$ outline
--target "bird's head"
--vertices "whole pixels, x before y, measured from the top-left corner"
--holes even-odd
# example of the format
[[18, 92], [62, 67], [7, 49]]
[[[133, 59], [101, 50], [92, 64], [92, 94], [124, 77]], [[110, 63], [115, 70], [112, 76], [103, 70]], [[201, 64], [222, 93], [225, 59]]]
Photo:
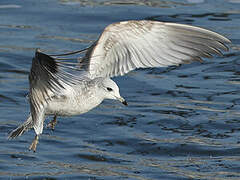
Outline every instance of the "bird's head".
[[120, 101], [121, 103], [127, 106], [127, 103], [123, 97], [121, 97], [119, 90], [119, 88], [115, 82], [109, 78], [105, 78], [102, 80], [101, 87], [104, 94], [104, 99], [112, 99]]

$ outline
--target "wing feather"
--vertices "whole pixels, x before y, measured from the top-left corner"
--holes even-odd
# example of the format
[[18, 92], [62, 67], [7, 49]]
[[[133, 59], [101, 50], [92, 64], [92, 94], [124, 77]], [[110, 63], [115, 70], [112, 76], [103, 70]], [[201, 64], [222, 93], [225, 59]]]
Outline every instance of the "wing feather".
[[45, 117], [45, 111], [48, 104], [51, 100], [54, 95], [61, 95], [66, 88], [71, 88], [71, 86], [79, 81], [72, 75], [60, 69], [59, 64], [54, 58], [43, 53], [36, 49], [35, 57], [33, 58], [31, 70], [29, 76], [30, 91], [29, 93], [30, 107], [34, 130], [35, 130], [36, 134], [41, 134], [43, 129], [43, 125]]
[[231, 42], [228, 39], [221, 35], [211, 31], [201, 28], [187, 25], [172, 23], [166, 23], [154, 21], [143, 20], [141, 21], [126, 21], [113, 24], [107, 26], [96, 42], [88, 51], [83, 59], [84, 68], [89, 72], [91, 78], [100, 77], [109, 77], [123, 75], [128, 72], [137, 68], [157, 67], [161, 67], [173, 65], [177, 65], [194, 61], [202, 61], [202, 58], [209, 58], [215, 55], [222, 55], [222, 51], [228, 51], [226, 44]]

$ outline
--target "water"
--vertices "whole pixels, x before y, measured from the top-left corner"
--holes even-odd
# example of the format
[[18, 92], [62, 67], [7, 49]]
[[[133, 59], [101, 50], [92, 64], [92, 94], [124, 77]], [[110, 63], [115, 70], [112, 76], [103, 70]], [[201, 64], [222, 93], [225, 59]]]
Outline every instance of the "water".
[[[172, 180], [199, 179], [213, 180], [240, 179], [240, 95], [240, 51], [240, 0], [179, 0], [171, 1], [149, 0], [117, 1], [97, 0], [93, 1], [71, 0], [44, 0], [40, 1], [28, 0], [23, 1], [13, 0], [1, 0], [0, 5], [0, 141], [0, 179], [88, 179], [92, 180], [129, 179], [133, 180], [168, 179]], [[194, 63], [177, 67], [147, 69], [134, 71], [123, 77], [114, 78], [121, 88], [121, 94], [129, 102], [129, 107], [125, 107], [118, 102], [106, 101], [97, 108], [86, 114], [74, 117], [60, 118], [55, 131], [44, 129], [36, 154], [27, 150], [34, 137], [34, 132], [30, 131], [17, 139], [10, 141], [6, 139], [9, 132], [26, 119], [29, 112], [29, 106], [25, 97], [28, 91], [28, 74], [36, 47], [50, 53], [61, 53], [87, 47], [96, 39], [105, 26], [111, 23], [131, 19], [150, 19], [196, 25], [219, 32], [231, 39], [233, 43], [231, 51], [220, 57], [207, 60], [203, 63]], [[48, 117], [47, 122], [52, 119]]]

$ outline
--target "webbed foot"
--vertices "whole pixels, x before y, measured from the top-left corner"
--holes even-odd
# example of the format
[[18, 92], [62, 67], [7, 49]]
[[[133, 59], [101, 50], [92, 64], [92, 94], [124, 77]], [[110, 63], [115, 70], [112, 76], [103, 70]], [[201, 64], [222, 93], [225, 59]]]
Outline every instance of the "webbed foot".
[[29, 146], [29, 150], [33, 150], [31, 151], [36, 152], [36, 150], [38, 142], [39, 137], [37, 134], [32, 142], [33, 143]]
[[48, 123], [47, 128], [52, 128], [50, 129], [54, 130], [57, 123], [57, 118], [56, 120], [57, 116], [55, 115], [53, 119], [54, 120], [52, 120]]

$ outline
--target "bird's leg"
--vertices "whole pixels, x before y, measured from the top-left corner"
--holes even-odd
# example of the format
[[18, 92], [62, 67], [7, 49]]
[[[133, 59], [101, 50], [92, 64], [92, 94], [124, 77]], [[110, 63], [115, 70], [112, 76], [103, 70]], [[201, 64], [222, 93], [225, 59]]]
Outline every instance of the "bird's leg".
[[39, 136], [37, 135], [36, 135], [33, 141], [32, 142], [32, 143], [29, 148], [29, 150], [33, 150], [31, 151], [36, 152], [36, 148], [38, 143]]
[[47, 127], [50, 127], [53, 131], [57, 123], [57, 115], [54, 115], [53, 121], [52, 119], [48, 124]]

